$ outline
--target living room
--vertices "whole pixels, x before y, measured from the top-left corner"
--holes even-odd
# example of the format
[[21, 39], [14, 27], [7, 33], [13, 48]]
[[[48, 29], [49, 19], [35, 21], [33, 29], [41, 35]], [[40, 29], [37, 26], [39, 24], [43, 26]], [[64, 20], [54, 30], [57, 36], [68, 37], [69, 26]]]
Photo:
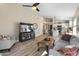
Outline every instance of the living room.
[[36, 31], [35, 29], [35, 33], [36, 37], [42, 35], [42, 28], [43, 24], [42, 26], [43, 18], [44, 17], [41, 17], [38, 15], [37, 14], [35, 11], [31, 10], [31, 8], [24, 7], [20, 4], [15, 4], [17, 3], [11, 4], [5, 3], [0, 5], [1, 9], [0, 10], [1, 15], [0, 19], [1, 17], [0, 28], [1, 26], [0, 31], [0, 35], [9, 36], [16, 39], [17, 40], [19, 40], [19, 26], [20, 22], [26, 23], [30, 23], [33, 24], [34, 23], [38, 24], [38, 28], [39, 27]]
[[[76, 25], [78, 25], [79, 7], [78, 9], [79, 5], [78, 3], [54, 3], [56, 4], [50, 3], [36, 3], [38, 5], [32, 5], [35, 3], [33, 3], [4, 3], [0, 4], [0, 42], [1, 40], [0, 45], [0, 51], [1, 49], [0, 54], [3, 56], [41, 56], [46, 50], [44, 49], [40, 49], [40, 51], [37, 51], [38, 47], [37, 48], [38, 42], [39, 42], [46, 38], [57, 39], [56, 38], [57, 37], [59, 38], [62, 36], [58, 34], [57, 36], [55, 34], [59, 33], [57, 32], [54, 33], [53, 28], [56, 28], [57, 30], [57, 26], [61, 26], [59, 25], [63, 26], [64, 29], [64, 26], [66, 31], [62, 32], [64, 33], [71, 34], [69, 35], [74, 35], [78, 37], [79, 33], [78, 34], [78, 29]], [[22, 42], [21, 43], [19, 39], [22, 37], [19, 37], [20, 33], [20, 25], [22, 25], [23, 23], [26, 27], [27, 24], [31, 24], [33, 25], [34, 33], [33, 35], [35, 35], [35, 38], [28, 40], [27, 41], [25, 37], [25, 40]], [[67, 32], [67, 28], [69, 28], [69, 26], [72, 30], [73, 29], [73, 30], [74, 31], [70, 30]], [[33, 6], [34, 8], [34, 6], [40, 10], [34, 9], [32, 9]], [[57, 43], [54, 44], [59, 45], [60, 43], [57, 44]], [[50, 11], [53, 10], [52, 12], [47, 12]], [[49, 49], [47, 47], [47, 52]], [[50, 54], [53, 54], [51, 53], [50, 52], [49, 50], [49, 53]], [[55, 35], [56, 36], [55, 38], [53, 37]], [[27, 35], [26, 35], [26, 36], [30, 37]], [[55, 41], [58, 42], [58, 40]], [[64, 45], [63, 42], [62, 44]], [[8, 52], [7, 50], [8, 48]], [[54, 51], [53, 49], [52, 53], [53, 51]], [[29, 6], [31, 7], [28, 7]], [[57, 47], [58, 49], [58, 46]]]

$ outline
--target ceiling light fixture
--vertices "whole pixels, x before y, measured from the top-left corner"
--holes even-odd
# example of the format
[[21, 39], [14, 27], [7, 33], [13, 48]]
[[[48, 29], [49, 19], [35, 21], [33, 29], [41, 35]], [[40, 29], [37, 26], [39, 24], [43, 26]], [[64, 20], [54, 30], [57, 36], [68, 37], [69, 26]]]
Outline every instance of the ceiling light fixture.
[[36, 7], [34, 6], [31, 8], [34, 10], [36, 10]]

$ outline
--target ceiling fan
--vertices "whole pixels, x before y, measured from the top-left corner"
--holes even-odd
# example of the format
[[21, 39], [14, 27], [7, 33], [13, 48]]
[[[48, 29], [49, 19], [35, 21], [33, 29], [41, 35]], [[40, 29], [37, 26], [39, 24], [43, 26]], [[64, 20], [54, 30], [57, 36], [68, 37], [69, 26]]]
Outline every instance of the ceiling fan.
[[39, 12], [40, 10], [36, 7], [41, 3], [35, 3], [32, 5], [21, 5], [24, 7], [33, 7], [31, 8]]

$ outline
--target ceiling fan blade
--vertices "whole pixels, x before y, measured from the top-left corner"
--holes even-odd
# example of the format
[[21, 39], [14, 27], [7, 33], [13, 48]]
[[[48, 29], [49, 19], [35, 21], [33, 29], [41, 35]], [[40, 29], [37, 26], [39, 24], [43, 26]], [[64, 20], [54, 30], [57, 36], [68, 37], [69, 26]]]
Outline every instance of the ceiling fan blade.
[[40, 10], [37, 8], [36, 9], [39, 13]]
[[35, 7], [41, 3], [35, 3], [31, 6], [35, 6]]
[[21, 5], [24, 7], [31, 7], [33, 6], [27, 5]]

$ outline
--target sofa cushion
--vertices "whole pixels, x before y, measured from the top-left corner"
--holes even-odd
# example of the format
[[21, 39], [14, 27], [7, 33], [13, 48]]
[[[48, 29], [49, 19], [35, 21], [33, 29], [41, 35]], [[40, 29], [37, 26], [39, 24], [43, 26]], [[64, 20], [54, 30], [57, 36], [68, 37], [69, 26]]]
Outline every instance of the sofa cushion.
[[56, 50], [57, 50], [63, 47], [63, 48], [68, 45], [70, 44], [66, 41], [59, 39], [59, 40], [55, 42], [55, 45], [53, 49]]
[[65, 48], [74, 48], [76, 46], [74, 45], [69, 45], [65, 46]]
[[[62, 54], [55, 50], [51, 49], [49, 49], [49, 56], [62, 56]], [[64, 55], [63, 54], [63, 56], [64, 56]]]
[[8, 49], [12, 47], [13, 45], [13, 43], [14, 45], [16, 41], [14, 40], [0, 40], [0, 50]]
[[75, 45], [75, 47], [79, 48], [79, 38], [77, 36], [76, 38], [72, 38], [70, 41], [70, 43], [71, 45]]

